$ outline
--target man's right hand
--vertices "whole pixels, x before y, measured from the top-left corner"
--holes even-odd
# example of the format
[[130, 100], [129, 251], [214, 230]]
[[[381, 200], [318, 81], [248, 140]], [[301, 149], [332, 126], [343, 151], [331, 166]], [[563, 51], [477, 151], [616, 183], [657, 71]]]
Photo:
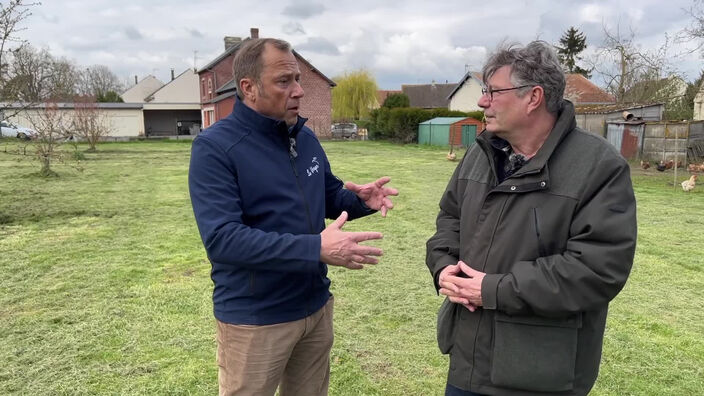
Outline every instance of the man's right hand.
[[378, 232], [346, 232], [341, 230], [347, 220], [348, 216], [347, 212], [343, 211], [341, 215], [332, 223], [321, 232], [321, 247], [320, 260], [329, 265], [340, 266], [352, 269], [362, 269], [364, 264], [375, 264], [379, 261], [373, 256], [381, 256], [383, 253], [381, 249], [375, 247], [360, 245], [359, 242], [376, 239], [380, 239], [384, 236]]
[[438, 285], [440, 286], [439, 293], [448, 297], [451, 302], [462, 305], [470, 311], [473, 312], [477, 309], [477, 306], [471, 303], [467, 297], [462, 294], [460, 288], [454, 283], [447, 279], [457, 277], [462, 271], [461, 264], [467, 265], [460, 261], [455, 265], [450, 265], [444, 268], [440, 273], [438, 279]]

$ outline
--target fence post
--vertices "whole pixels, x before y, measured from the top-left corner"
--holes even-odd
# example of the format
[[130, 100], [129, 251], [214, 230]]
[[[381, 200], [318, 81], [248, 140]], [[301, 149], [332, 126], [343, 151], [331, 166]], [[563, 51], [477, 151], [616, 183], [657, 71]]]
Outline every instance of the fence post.
[[677, 165], [679, 152], [678, 149], [678, 128], [676, 128], [675, 137], [675, 151], [674, 172], [674, 178], [673, 185], [676, 190], [677, 187], [677, 173], [678, 163]]

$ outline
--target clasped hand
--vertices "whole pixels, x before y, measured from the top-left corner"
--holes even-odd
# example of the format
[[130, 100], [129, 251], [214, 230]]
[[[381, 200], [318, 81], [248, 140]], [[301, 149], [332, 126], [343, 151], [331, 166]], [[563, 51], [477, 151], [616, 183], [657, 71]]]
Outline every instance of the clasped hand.
[[[457, 265], [451, 265], [446, 267], [441, 271], [438, 281], [440, 287], [439, 293], [448, 297], [450, 301], [464, 306], [472, 312], [482, 305], [481, 290], [481, 286], [485, 273], [475, 270], [462, 261], [458, 261]], [[466, 277], [458, 276], [463, 273]]]

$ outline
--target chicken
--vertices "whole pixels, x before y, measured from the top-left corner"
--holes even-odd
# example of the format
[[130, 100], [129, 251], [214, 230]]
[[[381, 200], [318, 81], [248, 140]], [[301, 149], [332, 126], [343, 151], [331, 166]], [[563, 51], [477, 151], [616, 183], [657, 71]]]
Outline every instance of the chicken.
[[645, 161], [641, 160], [640, 163], [641, 166], [643, 170], [650, 168], [650, 163], [649, 161]]
[[689, 179], [684, 181], [681, 183], [682, 187], [685, 192], [688, 192], [694, 189], [696, 184], [697, 174], [693, 174]]
[[673, 160], [669, 160], [664, 163], [665, 167], [665, 169], [672, 169], [674, 166], [674, 162]]
[[446, 157], [449, 161], [454, 161], [456, 158], [456, 153], [455, 153], [451, 151], [451, 152], [448, 153]]
[[696, 164], [692, 163], [693, 164], [689, 164], [687, 168], [690, 173], [699, 172], [704, 172], [704, 163], [700, 164]]
[[666, 169], [667, 169], [664, 161], [660, 161], [657, 165], [656, 163], [656, 170], [660, 172], [662, 172]]

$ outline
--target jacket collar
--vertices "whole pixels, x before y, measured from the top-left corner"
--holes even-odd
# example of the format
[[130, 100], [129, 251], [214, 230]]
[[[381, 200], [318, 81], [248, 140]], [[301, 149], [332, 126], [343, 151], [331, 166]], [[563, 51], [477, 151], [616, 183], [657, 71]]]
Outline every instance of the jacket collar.
[[[561, 109], [558, 113], [558, 117], [556, 122], [546, 140], [535, 156], [512, 176], [517, 176], [539, 172], [545, 165], [558, 145], [576, 126], [574, 105], [569, 101], [563, 99]], [[492, 159], [490, 144], [491, 138], [497, 135], [485, 130], [478, 136], [478, 140], [485, 142], [482, 146]]]
[[290, 129], [283, 120], [279, 120], [260, 114], [248, 106], [235, 95], [235, 103], [232, 114], [236, 119], [246, 125], [253, 127], [257, 132], [272, 133], [278, 135], [286, 136], [295, 138], [308, 119], [297, 115], [297, 123]]

